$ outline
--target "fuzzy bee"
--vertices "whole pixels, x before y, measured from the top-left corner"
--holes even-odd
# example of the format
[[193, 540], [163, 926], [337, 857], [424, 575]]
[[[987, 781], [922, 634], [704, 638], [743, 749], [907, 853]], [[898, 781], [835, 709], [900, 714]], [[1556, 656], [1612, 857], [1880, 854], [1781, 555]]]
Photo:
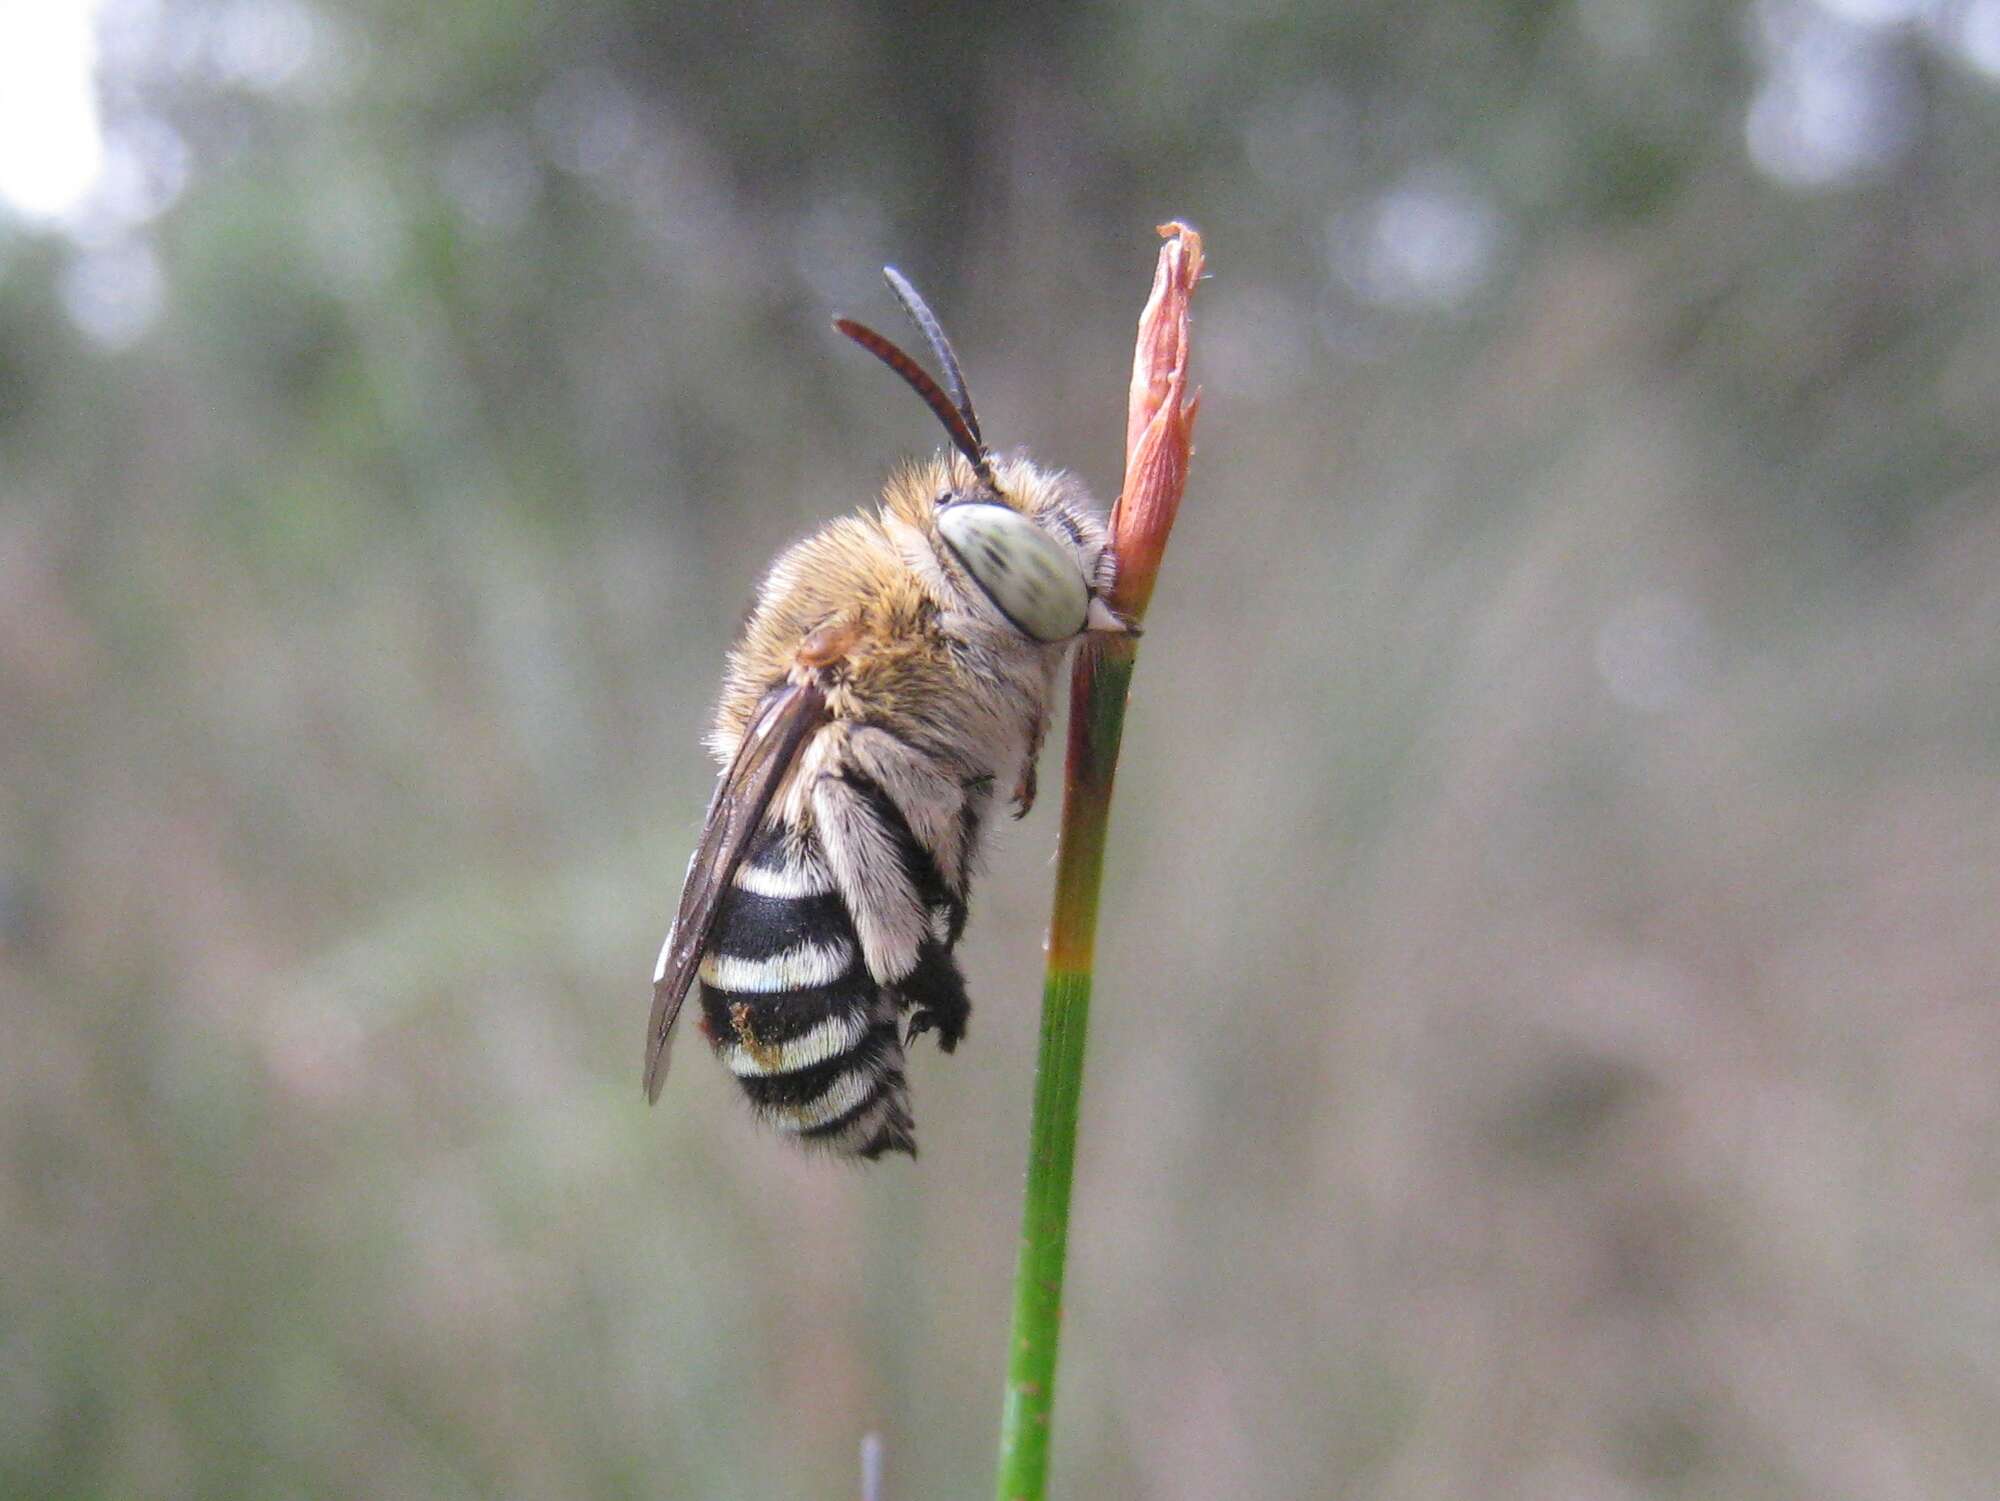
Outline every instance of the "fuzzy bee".
[[1031, 807], [1050, 694], [1067, 647], [1085, 632], [1127, 629], [1103, 601], [1113, 569], [1105, 531], [1071, 478], [988, 450], [949, 342], [917, 291], [891, 267], [884, 276], [935, 355], [945, 387], [881, 334], [844, 318], [835, 326], [906, 380], [943, 424], [953, 448], [891, 475], [876, 510], [835, 520], [777, 558], [729, 661], [708, 744], [723, 768], [656, 971], [643, 1074], [649, 1101], [662, 1090], [674, 1024], [689, 990], [699, 984], [702, 1031], [765, 1121], [802, 1141], [861, 1159], [915, 1150], [904, 1049], [927, 1030], [947, 1053], [964, 1037], [970, 1006], [954, 950], [966, 922], [970, 880], [995, 788], [1010, 787], [1017, 818]]

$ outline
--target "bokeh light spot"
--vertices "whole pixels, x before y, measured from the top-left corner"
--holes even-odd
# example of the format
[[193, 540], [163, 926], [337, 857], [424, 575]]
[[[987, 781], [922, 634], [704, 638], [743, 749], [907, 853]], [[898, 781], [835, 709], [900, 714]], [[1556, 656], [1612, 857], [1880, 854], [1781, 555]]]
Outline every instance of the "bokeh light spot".
[[96, 0], [14, 0], [0, 7], [0, 197], [25, 217], [57, 220], [88, 195], [104, 166], [105, 153], [94, 87]]

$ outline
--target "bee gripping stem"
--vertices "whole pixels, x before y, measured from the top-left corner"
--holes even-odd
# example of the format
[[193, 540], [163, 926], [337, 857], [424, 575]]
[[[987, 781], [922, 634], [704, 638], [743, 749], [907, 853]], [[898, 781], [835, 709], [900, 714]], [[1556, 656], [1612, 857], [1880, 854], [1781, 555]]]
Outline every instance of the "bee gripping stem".
[[[1094, 942], [1109, 809], [1138, 640], [1136, 629], [1125, 634], [1091, 634], [1079, 648], [1073, 671], [1064, 796], [1004, 1402], [996, 1492], [999, 1501], [1041, 1501], [1045, 1496], [1070, 1205], [1094, 959]], [[1197, 398], [1187, 394], [1188, 302], [1202, 266], [1201, 237], [1179, 224], [1167, 226], [1151, 296], [1140, 323], [1128, 421], [1126, 482], [1111, 520], [1119, 574], [1109, 602], [1135, 629], [1145, 611], [1187, 476]]]

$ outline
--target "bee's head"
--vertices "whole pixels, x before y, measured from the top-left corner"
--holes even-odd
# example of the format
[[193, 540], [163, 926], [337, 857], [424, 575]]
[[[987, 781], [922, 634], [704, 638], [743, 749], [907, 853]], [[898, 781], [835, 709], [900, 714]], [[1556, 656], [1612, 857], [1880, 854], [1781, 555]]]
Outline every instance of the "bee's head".
[[1021, 458], [998, 464], [984, 441], [955, 355], [936, 318], [913, 286], [892, 267], [883, 274], [913, 322], [925, 336], [945, 376], [948, 392], [892, 341], [851, 319], [835, 319], [835, 326], [894, 370], [923, 398], [958, 449], [890, 486], [885, 513], [920, 534], [926, 556], [911, 559], [952, 597], [951, 602], [975, 616], [994, 615], [1023, 637], [1044, 644], [1064, 643], [1086, 630], [1128, 630], [1101, 597], [1111, 584], [1112, 562], [1104, 527], [1084, 505], [1079, 487], [1063, 473], [1045, 473]]
[[[1062, 471], [1043, 471], [1023, 457], [994, 464], [984, 484], [937, 486], [926, 531], [945, 579], [970, 605], [991, 608], [1019, 633], [1041, 643], [1065, 642], [1083, 631], [1125, 629], [1102, 599], [1112, 581], [1112, 559], [1104, 526], [1088, 508], [1080, 485]], [[961, 465], [941, 456], [940, 466], [954, 479], [971, 479]]]

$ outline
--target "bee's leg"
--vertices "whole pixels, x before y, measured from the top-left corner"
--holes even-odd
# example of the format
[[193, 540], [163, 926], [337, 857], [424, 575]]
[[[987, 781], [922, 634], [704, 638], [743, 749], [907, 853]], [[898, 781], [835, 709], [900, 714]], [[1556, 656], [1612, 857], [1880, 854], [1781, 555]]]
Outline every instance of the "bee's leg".
[[1031, 758], [1024, 766], [1013, 794], [1013, 816], [1017, 821], [1027, 816], [1036, 800], [1037, 790], [1037, 765]]
[[1037, 712], [1031, 725], [1027, 751], [1012, 799], [1015, 819], [1020, 820], [1027, 816], [1035, 802], [1037, 793], [1037, 769], [1039, 757], [1048, 728], [1048, 720], [1045, 712]]
[[916, 969], [927, 934], [927, 911], [913, 884], [912, 873], [927, 857], [914, 839], [900, 813], [879, 787], [854, 771], [823, 772], [813, 784], [812, 805], [827, 864], [856, 931], [868, 970], [880, 983], [891, 984]]
[[916, 968], [897, 987], [900, 1005], [912, 1011], [906, 1034], [906, 1046], [925, 1033], [935, 1030], [941, 1052], [951, 1053], [965, 1035], [970, 1006], [962, 974], [951, 951], [933, 940], [923, 944]]
[[964, 1035], [969, 1008], [963, 979], [950, 951], [965, 923], [964, 871], [977, 836], [982, 793], [942, 772], [930, 759], [879, 728], [863, 726], [848, 732], [845, 764], [836, 772], [824, 772], [814, 787], [814, 805], [829, 867], [853, 918], [868, 970], [894, 996], [899, 1011], [911, 1013], [909, 1036], [935, 1031], [942, 1049], [950, 1052]]

